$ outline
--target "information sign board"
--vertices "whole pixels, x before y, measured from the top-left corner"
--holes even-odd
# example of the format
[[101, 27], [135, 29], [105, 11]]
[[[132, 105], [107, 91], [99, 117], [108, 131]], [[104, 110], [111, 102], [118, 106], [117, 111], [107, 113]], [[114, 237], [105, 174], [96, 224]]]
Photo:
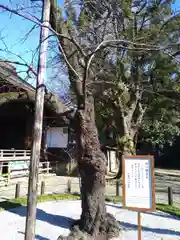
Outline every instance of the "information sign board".
[[127, 157], [123, 157], [122, 165], [123, 173], [123, 204], [124, 208], [140, 212], [153, 211], [155, 211], [156, 207], [155, 200], [155, 192], [154, 169], [154, 160], [153, 156], [129, 156]]

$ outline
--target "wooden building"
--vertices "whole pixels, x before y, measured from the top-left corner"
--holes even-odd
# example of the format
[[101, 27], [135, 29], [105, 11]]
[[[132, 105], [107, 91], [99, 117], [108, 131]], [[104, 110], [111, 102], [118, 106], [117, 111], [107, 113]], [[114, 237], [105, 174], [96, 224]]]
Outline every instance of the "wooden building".
[[[22, 157], [28, 155], [30, 160], [30, 152], [32, 140], [32, 134], [35, 104], [35, 88], [20, 78], [16, 72], [16, 69], [10, 64], [4, 62], [0, 62], [0, 162], [10, 159], [12, 151], [18, 161], [18, 155]], [[46, 153], [46, 158], [50, 161], [56, 160], [57, 161], [65, 161], [66, 157], [62, 155], [63, 150], [67, 148], [68, 140], [68, 121], [64, 115], [70, 110], [58, 99], [58, 97], [51, 93], [45, 93], [44, 116], [43, 137], [42, 146], [42, 151], [41, 158], [44, 158]], [[7, 171], [3, 169], [0, 169], [2, 171]]]

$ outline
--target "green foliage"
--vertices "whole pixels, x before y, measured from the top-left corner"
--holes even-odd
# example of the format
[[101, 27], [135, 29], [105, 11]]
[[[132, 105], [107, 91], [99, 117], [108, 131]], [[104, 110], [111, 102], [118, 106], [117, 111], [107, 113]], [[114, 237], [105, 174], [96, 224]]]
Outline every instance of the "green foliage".
[[[116, 127], [116, 131], [121, 139], [128, 134], [128, 138], [134, 140], [135, 135], [141, 128], [141, 134], [145, 136], [149, 136], [152, 141], [158, 143], [163, 143], [166, 141], [173, 141], [175, 135], [179, 134], [179, 128], [177, 122], [179, 111], [177, 107], [177, 102], [179, 99], [179, 64], [177, 60], [180, 53], [179, 49], [180, 27], [180, 14], [174, 15], [171, 8], [172, 1], [167, 0], [161, 1], [149, 0], [151, 1], [142, 0], [134, 1], [130, 0], [122, 1], [110, 1], [104, 0], [100, 1], [91, 0], [78, 2], [70, 1], [66, 1], [66, 11], [67, 21], [60, 23], [66, 25], [71, 37], [76, 40], [86, 54], [91, 54], [103, 40], [114, 39], [120, 39], [125, 41], [118, 45], [103, 46], [102, 50], [97, 52], [93, 61], [90, 67], [89, 78], [86, 87], [87, 92], [91, 92], [95, 95], [96, 121], [99, 129], [100, 135], [103, 135], [106, 125], [110, 123]], [[82, 66], [86, 59], [82, 57], [82, 54], [75, 48], [71, 46], [67, 49], [73, 50], [68, 53], [70, 63], [82, 77], [84, 70]], [[69, 76], [73, 79], [72, 84], [74, 81], [74, 76]]]
[[[180, 111], [178, 102], [179, 100], [179, 94], [176, 94], [173, 89], [175, 84], [176, 87], [178, 85], [174, 82], [170, 81], [169, 85], [173, 85], [168, 89], [164, 89], [165, 84], [163, 82], [162, 87], [158, 88], [164, 91], [161, 92], [164, 94], [157, 94], [148, 107], [148, 109], [146, 113], [140, 129], [139, 135], [140, 139], [142, 137], [150, 139], [153, 144], [158, 144], [162, 146], [163, 146], [167, 143], [171, 145], [174, 141], [176, 137], [180, 135], [180, 123], [179, 119]], [[166, 77], [162, 80], [166, 81]]]
[[[119, 38], [124, 39], [128, 42], [132, 42], [132, 44], [124, 44], [124, 48], [120, 47], [117, 50], [116, 60], [112, 66], [110, 73], [106, 70], [106, 74], [111, 74], [115, 77], [111, 78], [112, 83], [106, 92], [104, 98], [99, 95], [99, 101], [96, 101], [98, 123], [101, 122], [114, 121], [121, 138], [123, 133], [122, 131], [124, 122], [128, 125], [130, 131], [132, 127], [136, 126], [137, 132], [140, 127], [140, 135], [151, 139], [153, 143], [159, 143], [172, 142], [175, 136], [179, 134], [179, 126], [177, 122], [179, 111], [177, 107], [177, 102], [179, 99], [179, 62], [175, 60], [179, 53], [179, 48], [180, 26], [179, 15], [173, 15], [171, 8], [171, 1], [148, 1], [136, 1], [136, 11], [132, 9], [132, 1], [124, 1], [119, 4], [124, 12], [124, 18], [122, 18], [122, 24], [117, 27]], [[138, 122], [137, 120], [140, 113], [136, 105], [131, 119], [128, 115], [131, 109], [132, 105], [136, 100], [136, 91], [137, 87], [142, 93], [140, 100], [142, 108], [147, 110], [144, 113], [144, 121]], [[134, 43], [141, 43], [145, 44], [144, 49], [138, 50]], [[150, 50], [154, 46], [167, 50], [156, 51]], [[122, 121], [123, 113], [124, 116]]]
[[140, 135], [146, 138], [150, 139], [153, 144], [158, 144], [162, 146], [163, 146], [167, 143], [172, 144], [176, 137], [180, 135], [180, 123], [176, 124], [174, 124], [171, 122], [167, 123], [156, 120], [154, 121], [144, 121], [141, 128], [140, 133]]

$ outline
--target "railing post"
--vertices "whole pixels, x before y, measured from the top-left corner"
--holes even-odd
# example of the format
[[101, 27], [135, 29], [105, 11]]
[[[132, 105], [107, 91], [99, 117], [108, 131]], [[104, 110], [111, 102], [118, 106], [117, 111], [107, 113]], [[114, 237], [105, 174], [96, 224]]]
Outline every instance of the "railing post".
[[10, 177], [11, 173], [11, 170], [10, 163], [9, 161], [7, 167], [8, 165], [8, 171], [7, 182], [7, 186], [10, 182], [11, 176]]
[[111, 149], [109, 149], [109, 171], [111, 174], [112, 170], [112, 166], [111, 163], [112, 165], [111, 158]]
[[18, 198], [20, 198], [20, 185], [19, 181], [16, 185], [15, 192], [15, 196], [16, 200]]
[[116, 196], [119, 196], [119, 181], [117, 179], [116, 184]]
[[0, 150], [0, 156], [2, 159], [0, 161], [0, 176], [2, 174], [3, 170], [3, 150]]
[[0, 160], [0, 175], [2, 175], [3, 169], [3, 162], [4, 161]]
[[45, 193], [45, 181], [42, 181], [41, 184], [41, 195], [44, 195]]
[[46, 173], [49, 174], [49, 170], [50, 162], [47, 162], [47, 168]]
[[67, 190], [68, 194], [71, 194], [71, 181], [72, 180], [68, 179], [67, 184]]
[[168, 187], [168, 203], [171, 207], [173, 204], [173, 192], [171, 187]]
[[15, 161], [16, 155], [15, 149], [12, 150], [14, 150], [13, 155]]

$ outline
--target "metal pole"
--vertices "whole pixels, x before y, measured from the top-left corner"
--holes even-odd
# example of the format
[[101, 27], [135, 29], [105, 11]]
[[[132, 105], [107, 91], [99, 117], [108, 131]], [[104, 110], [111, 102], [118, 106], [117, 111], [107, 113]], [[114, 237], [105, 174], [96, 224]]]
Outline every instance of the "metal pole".
[[49, 27], [50, 4], [50, 0], [43, 0], [42, 22], [43, 24], [40, 31], [40, 50], [38, 64], [38, 69], [37, 82], [36, 91], [35, 114], [34, 118], [33, 139], [33, 143], [31, 155], [30, 167], [29, 172], [28, 193], [27, 210], [26, 223], [25, 236], [25, 240], [34, 240], [35, 238], [36, 211], [37, 190], [38, 178], [38, 172], [40, 153], [42, 137], [43, 116], [44, 106], [44, 96], [45, 92], [44, 79], [46, 76], [46, 59], [48, 43], [48, 36], [49, 32], [48, 25]]

